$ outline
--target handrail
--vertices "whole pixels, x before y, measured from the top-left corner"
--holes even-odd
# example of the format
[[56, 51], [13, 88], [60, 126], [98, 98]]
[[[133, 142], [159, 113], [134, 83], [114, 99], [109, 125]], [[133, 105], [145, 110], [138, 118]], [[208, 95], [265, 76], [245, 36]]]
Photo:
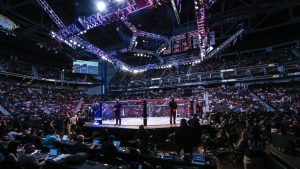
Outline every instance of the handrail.
[[64, 83], [75, 84], [90, 85], [99, 84], [97, 83], [90, 82], [86, 82], [70, 81], [64, 80], [52, 79], [40, 77], [38, 77], [26, 75], [15, 73], [4, 71], [0, 71], [0, 75], [3, 75], [17, 77], [24, 78], [41, 81], [45, 81], [59, 83]]
[[190, 86], [201, 85], [214, 84], [232, 82], [236, 82], [253, 81], [271, 79], [277, 79], [285, 77], [281, 74], [275, 74], [273, 75], [268, 75], [260, 76], [248, 77], [238, 78], [219, 80], [205, 80], [197, 82], [193, 82], [180, 84], [172, 85], [153, 86], [141, 87], [130, 88], [126, 87], [126, 90], [120, 89], [124, 87], [116, 87], [119, 89], [113, 89], [110, 91], [136, 91], [143, 90], [156, 89], [160, 89], [174, 87], [181, 87]]
[[[240, 67], [233, 68], [214, 70], [203, 72], [195, 72], [188, 74], [188, 76], [199, 75], [206, 74], [210, 74], [223, 72], [227, 72], [227, 70], [236, 71], [251, 69], [255, 69], [267, 67], [274, 66], [279, 66], [279, 64], [277, 63], [272, 63], [268, 64], [258, 65], [254, 66]], [[182, 75], [169, 76], [161, 77], [159, 78], [166, 79], [171, 79], [183, 77], [187, 76], [186, 74], [182, 74]], [[151, 80], [151, 78], [150, 79], [136, 80], [132, 80], [135, 82]]]

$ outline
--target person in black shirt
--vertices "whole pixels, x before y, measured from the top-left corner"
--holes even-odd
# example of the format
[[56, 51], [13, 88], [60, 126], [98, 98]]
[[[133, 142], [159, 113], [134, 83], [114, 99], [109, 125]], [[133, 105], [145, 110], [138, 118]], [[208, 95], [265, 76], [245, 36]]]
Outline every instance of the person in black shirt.
[[203, 102], [199, 102], [201, 101], [197, 102], [196, 107], [196, 111], [200, 118], [204, 118], [202, 117], [203, 115], [203, 109], [204, 105]]
[[147, 152], [148, 150], [149, 145], [150, 137], [149, 133], [145, 130], [143, 125], [141, 125], [140, 124], [139, 129], [136, 134], [135, 137], [137, 145], [137, 148], [141, 150], [143, 152]]
[[244, 163], [244, 168], [247, 169], [263, 169], [265, 164], [264, 165], [265, 155], [265, 151], [264, 153], [265, 146], [265, 142], [263, 138], [261, 136], [261, 132], [259, 128], [256, 127], [258, 126], [255, 126], [251, 129], [250, 134], [251, 135], [247, 140], [246, 149], [243, 161]]
[[38, 159], [33, 153], [35, 150], [36, 149], [34, 144], [30, 143], [24, 146], [25, 152], [25, 154], [21, 155], [19, 158], [19, 162], [22, 166], [22, 168], [27, 169], [41, 169], [42, 167], [45, 163], [44, 159]]
[[169, 103], [170, 113], [170, 123], [172, 126], [172, 117], [173, 119], [173, 124], [176, 124], [176, 116], [177, 104], [174, 99], [173, 97], [172, 99]]
[[6, 122], [4, 118], [0, 116], [0, 137], [4, 136], [5, 133], [7, 129], [7, 126]]
[[200, 125], [200, 121], [198, 117], [197, 118], [197, 114], [195, 114], [192, 116], [194, 117], [188, 120], [188, 124], [191, 130], [194, 134], [193, 135], [193, 144], [196, 148], [198, 146], [201, 141], [201, 137], [202, 133]]
[[78, 135], [77, 138], [76, 142], [72, 147], [72, 153], [88, 153], [89, 148], [90, 149], [93, 149], [94, 147], [94, 145], [93, 145], [90, 147], [84, 143], [84, 136], [82, 135]]
[[119, 100], [117, 100], [117, 101], [113, 108], [113, 112], [115, 113], [116, 123], [116, 125], [121, 125], [121, 103], [120, 105]]
[[177, 128], [175, 132], [175, 140], [177, 148], [177, 154], [180, 154], [181, 150], [183, 150], [185, 154], [188, 153], [192, 153], [193, 149], [193, 139], [192, 141], [193, 135], [192, 130], [190, 128], [187, 124], [187, 121], [185, 119], [181, 119], [180, 123], [180, 127]]
[[116, 160], [117, 154], [118, 153], [117, 149], [114, 145], [113, 142], [115, 140], [115, 136], [111, 135], [108, 139], [107, 142], [104, 143], [101, 147], [101, 152], [104, 156], [104, 158], [105, 162], [106, 162], [110, 164], [114, 164]]

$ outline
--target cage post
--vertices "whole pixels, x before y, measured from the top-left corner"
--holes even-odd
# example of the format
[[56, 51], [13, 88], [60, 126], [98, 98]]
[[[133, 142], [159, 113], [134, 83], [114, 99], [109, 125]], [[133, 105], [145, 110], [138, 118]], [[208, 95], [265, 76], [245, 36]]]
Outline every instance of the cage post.
[[193, 116], [195, 113], [194, 104], [194, 100], [191, 100], [190, 103], [190, 116]]
[[98, 121], [96, 121], [100, 124], [102, 124], [103, 115], [102, 111], [102, 107], [103, 103], [101, 101], [99, 104], [99, 108]]
[[148, 112], [147, 107], [147, 102], [145, 99], [143, 102], [143, 125], [146, 126], [147, 126], [147, 110]]

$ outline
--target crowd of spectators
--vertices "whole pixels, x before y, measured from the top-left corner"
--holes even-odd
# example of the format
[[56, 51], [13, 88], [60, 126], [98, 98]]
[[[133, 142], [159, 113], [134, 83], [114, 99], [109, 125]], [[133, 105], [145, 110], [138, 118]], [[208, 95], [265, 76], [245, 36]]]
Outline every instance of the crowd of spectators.
[[[0, 80], [0, 104], [13, 114], [13, 118], [1, 118], [0, 124], [1, 144], [1, 154], [5, 159], [2, 164], [7, 162], [25, 167], [29, 164], [39, 168], [45, 164], [37, 159], [32, 154], [36, 148], [47, 154], [50, 148], [57, 148], [62, 152], [72, 154], [77, 157], [115, 164], [118, 154], [112, 142], [119, 135], [111, 136], [109, 128], [105, 132], [101, 142], [105, 145], [100, 151], [92, 142], [93, 138], [100, 137], [84, 132], [83, 127], [84, 123], [91, 120], [94, 109], [100, 101], [131, 100], [154, 99], [169, 99], [173, 97], [184, 100], [205, 100], [205, 95], [208, 95], [208, 106], [210, 110], [205, 113], [186, 116], [187, 120], [183, 119], [177, 129], [164, 134], [169, 135], [167, 141], [160, 141], [148, 131], [141, 127], [135, 136], [126, 138], [125, 145], [134, 148], [140, 149], [142, 153], [154, 152], [167, 147], [180, 157], [190, 153], [197, 152], [198, 146], [202, 147], [204, 151], [217, 150], [221, 148], [238, 154], [239, 158], [243, 157], [244, 165], [265, 165], [260, 159], [264, 159], [265, 140], [270, 144], [274, 135], [281, 137], [299, 136], [300, 123], [299, 100], [299, 86], [290, 84], [250, 86], [249, 88], [216, 86], [208, 88], [199, 88], [191, 90], [189, 94], [184, 90], [163, 90], [159, 92], [149, 91], [131, 92], [99, 96], [90, 96], [71, 88], [58, 89], [53, 86], [36, 86], [29, 84], [22, 84], [15, 82], [9, 82]], [[257, 101], [253, 95], [275, 108], [275, 112], [266, 112], [266, 106]], [[288, 149], [284, 146], [283, 151], [290, 153], [295, 153], [293, 148], [298, 146], [298, 142], [294, 140]], [[129, 117], [138, 117], [137, 108], [127, 112]], [[65, 134], [72, 140], [72, 144], [66, 145], [62, 139]], [[83, 101], [78, 113], [74, 114], [73, 112], [80, 99]], [[211, 124], [209, 129], [200, 125], [205, 119]], [[168, 107], [161, 109], [164, 113], [155, 115], [162, 116], [168, 116]], [[254, 150], [250, 147], [253, 141], [260, 144]]]
[[[128, 84], [132, 81], [134, 82], [138, 80], [141, 81], [148, 79], [170, 77], [181, 76], [184, 78], [180, 81], [185, 81], [184, 76], [191, 73], [201, 73], [201, 80], [209, 79], [216, 80], [225, 79], [246, 77], [278, 74], [282, 73], [275, 67], [254, 68], [250, 68], [250, 67], [269, 64], [273, 63], [283, 65], [289, 69], [294, 70], [297, 66], [295, 67], [292, 62], [299, 59], [292, 52], [291, 47], [282, 47], [268, 52], [264, 51], [252, 52], [245, 53], [220, 56], [216, 58], [212, 58], [204, 61], [199, 64], [193, 64], [173, 66], [174, 67], [163, 69], [159, 69], [151, 70], [141, 74], [129, 75], [120, 71], [115, 76], [111, 82], [112, 86], [119, 84], [120, 77], [127, 77], [123, 79], [124, 84]], [[222, 78], [218, 72], [213, 73], [213, 71], [217, 71], [227, 69], [233, 69], [231, 68], [242, 69], [237, 71], [225, 72]], [[285, 63], [290, 63], [287, 65]]]
[[290, 111], [295, 112], [299, 112], [300, 110], [300, 94], [299, 96], [300, 91], [300, 87], [297, 85], [286, 85], [288, 86], [283, 85], [277, 86], [279, 85], [275, 86], [266, 86], [254, 89], [255, 94], [258, 96], [269, 105], [273, 107], [275, 109], [280, 112], [288, 112]]
[[299, 94], [299, 87], [295, 85], [287, 87], [283, 85], [273, 86], [262, 86], [246, 88], [242, 87], [221, 87], [223, 86], [199, 89], [190, 93], [184, 93], [186, 89], [178, 90], [170, 90], [152, 91], [122, 92], [122, 94], [113, 94], [103, 96], [93, 95], [88, 95], [81, 91], [71, 88], [58, 88], [47, 86], [36, 86], [28, 84], [23, 84], [15, 82], [8, 82], [0, 81], [0, 95], [1, 105], [13, 114], [24, 113], [31, 113], [36, 114], [40, 113], [55, 114], [57, 113], [62, 114], [70, 113], [74, 111], [80, 100], [82, 100], [81, 107], [77, 108], [78, 110], [82, 109], [87, 110], [102, 101], [129, 100], [160, 99], [167, 100], [173, 97], [182, 100], [188, 100], [205, 101], [204, 93], [207, 93], [208, 97], [207, 99], [210, 112], [244, 112], [248, 111], [255, 112], [263, 112], [270, 111], [267, 105], [271, 106], [276, 112], [299, 112], [300, 103]]
[[[217, 151], [222, 149], [237, 154], [233, 159], [243, 158], [243, 163], [246, 169], [253, 165], [259, 168], [267, 164], [265, 162], [267, 157], [264, 151], [266, 144], [272, 143], [272, 138], [274, 135], [287, 136], [298, 136], [300, 127], [300, 118], [299, 113], [290, 113], [282, 114], [246, 111], [241, 113], [231, 112], [209, 112], [204, 118], [210, 122], [210, 126], [202, 126], [201, 124], [203, 119], [199, 119], [197, 115], [195, 115], [189, 119], [182, 119], [178, 128], [165, 133], [166, 141], [156, 141], [160, 140], [157, 135], [141, 126], [134, 136], [127, 136], [126, 140], [122, 140], [123, 144], [132, 149], [138, 148], [140, 153], [144, 154], [161, 152], [167, 146], [170, 151], [174, 151], [176, 155], [181, 158], [188, 158], [189, 154], [199, 151], [199, 147], [202, 147], [201, 152]], [[120, 163], [118, 156], [118, 149], [112, 143], [119, 137], [112, 135], [111, 129], [104, 129], [101, 134], [97, 131], [92, 133], [88, 133], [83, 130], [83, 125], [88, 119], [87, 115], [83, 113], [78, 113], [77, 115], [67, 116], [38, 116], [35, 118], [22, 117], [10, 119], [0, 117], [0, 150], [2, 158], [1, 165], [4, 167], [22, 167], [41, 168], [45, 163], [45, 156], [37, 156], [44, 153], [48, 153], [50, 149], [58, 149], [61, 153], [70, 154], [78, 160], [87, 159], [112, 164], [116, 164]], [[91, 143], [95, 139], [100, 139], [102, 146], [97, 148], [97, 144]], [[299, 146], [297, 141], [292, 144], [293, 148]], [[68, 128], [69, 123], [71, 127], [69, 133]], [[66, 139], [64, 135], [68, 135], [68, 142]], [[128, 161], [122, 161], [122, 163], [128, 163]], [[137, 160], [133, 158], [129, 160]], [[242, 164], [240, 160], [238, 164]]]
[[75, 106], [77, 105], [80, 99], [80, 93], [78, 90], [64, 89], [47, 88], [39, 87], [34, 87], [18, 83], [12, 83], [0, 81], [0, 95], [1, 105], [5, 107], [8, 111], [14, 114], [38, 114], [45, 113], [49, 114], [53, 113], [54, 114], [61, 113], [65, 114], [74, 111]]
[[266, 111], [265, 107], [257, 100], [252, 96], [251, 97], [249, 89], [243, 88], [230, 87], [224, 88], [220, 87], [218, 88], [212, 88], [208, 89], [208, 93], [210, 94], [209, 98], [210, 102], [210, 106], [213, 112], [243, 112], [247, 111], [258, 112], [262, 112]]
[[[159, 99], [169, 99], [173, 97], [182, 100], [196, 100], [207, 101], [209, 105], [201, 105], [211, 108], [203, 114], [190, 114], [186, 119], [182, 119], [177, 129], [163, 134], [168, 135], [167, 141], [158, 142], [153, 140], [159, 140], [141, 126], [134, 137], [128, 136], [125, 141], [127, 146], [140, 149], [142, 153], [156, 152], [160, 145], [168, 144], [170, 150], [175, 151], [177, 156], [184, 156], [198, 151], [199, 145], [205, 151], [222, 148], [232, 151], [243, 157], [243, 163], [245, 167], [263, 168], [264, 164], [266, 141], [271, 144], [273, 137], [279, 135], [291, 138], [300, 136], [300, 85], [288, 85], [284, 84], [274, 85], [261, 85], [247, 88], [222, 86], [215, 87], [199, 88], [188, 94], [179, 90], [142, 91], [121, 93], [101, 96], [87, 95], [78, 90], [70, 88], [60, 89], [50, 86], [36, 86], [15, 82], [0, 81], [0, 105], [12, 113], [13, 117], [6, 118], [0, 117], [0, 156], [1, 165], [6, 163], [6, 167], [41, 168], [44, 164], [44, 156], [40, 159], [34, 155], [36, 148], [47, 154], [49, 150], [55, 148], [64, 153], [68, 153], [81, 158], [116, 164], [118, 154], [113, 142], [118, 136], [111, 135], [109, 129], [105, 129], [102, 134], [98, 132], [88, 133], [83, 130], [85, 122], [92, 120], [91, 115], [100, 101]], [[123, 79], [128, 82], [148, 78], [157, 78], [163, 76], [175, 76], [179, 74], [186, 74], [191, 67], [191, 72], [206, 71], [251, 66], [262, 64], [292, 61], [296, 59], [286, 48], [278, 51], [253, 53], [231, 58], [230, 56], [209, 60], [194, 66], [186, 65], [180, 68], [148, 71], [141, 75], [130, 76], [119, 72], [111, 82], [116, 83]], [[5, 70], [26, 75], [33, 75], [31, 63], [19, 61], [0, 61]], [[40, 76], [51, 78], [59, 75], [59, 69], [51, 69], [41, 66], [35, 66]], [[289, 149], [283, 146], [283, 151], [294, 154], [293, 148], [299, 146], [298, 141], [293, 140], [289, 145]], [[128, 111], [128, 117], [138, 117], [137, 108], [133, 108]], [[152, 116], [168, 116], [168, 107], [167, 108]], [[101, 140], [102, 145], [100, 149], [91, 141], [96, 138]], [[201, 126], [202, 119], [208, 121], [209, 129]], [[72, 144], [64, 144], [63, 136], [67, 136]], [[264, 74], [275, 70], [265, 70], [251, 73]], [[77, 112], [73, 112], [80, 101], [83, 101]], [[266, 104], [276, 111], [268, 112]], [[69, 79], [80, 80], [77, 76]], [[88, 80], [87, 75], [80, 78]], [[245, 72], [246, 77], [252, 75]], [[238, 72], [235, 76], [242, 76]], [[229, 78], [233, 76], [224, 74]], [[200, 115], [201, 120], [197, 117]]]

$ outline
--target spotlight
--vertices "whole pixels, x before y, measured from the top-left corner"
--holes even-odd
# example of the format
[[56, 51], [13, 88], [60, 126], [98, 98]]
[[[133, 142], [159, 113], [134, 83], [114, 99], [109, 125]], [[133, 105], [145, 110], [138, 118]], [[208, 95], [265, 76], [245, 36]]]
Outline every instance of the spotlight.
[[99, 3], [98, 1], [96, 5], [98, 10], [101, 11], [105, 11], [106, 9], [106, 5], [103, 1], [99, 1]]

